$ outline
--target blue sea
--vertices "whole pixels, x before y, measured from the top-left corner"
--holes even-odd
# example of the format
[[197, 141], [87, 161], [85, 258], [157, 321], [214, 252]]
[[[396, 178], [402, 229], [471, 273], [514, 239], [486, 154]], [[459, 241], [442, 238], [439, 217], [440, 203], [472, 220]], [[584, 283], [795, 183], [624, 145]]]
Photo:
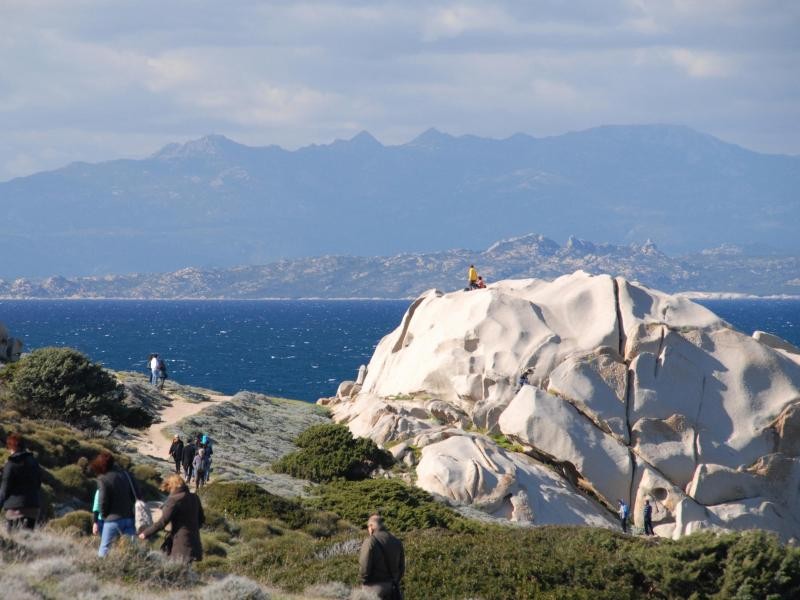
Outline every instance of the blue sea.
[[[71, 346], [111, 369], [146, 372], [146, 357], [155, 351], [167, 360], [170, 377], [178, 382], [205, 387], [231, 394], [243, 389], [309, 401], [334, 394], [340, 380], [354, 379], [359, 365], [367, 363], [380, 339], [398, 325], [409, 301], [69, 301], [1, 300], [0, 318], [13, 336], [23, 338], [26, 351], [45, 346]], [[758, 328], [800, 345], [800, 300], [705, 300], [701, 302], [747, 335]]]

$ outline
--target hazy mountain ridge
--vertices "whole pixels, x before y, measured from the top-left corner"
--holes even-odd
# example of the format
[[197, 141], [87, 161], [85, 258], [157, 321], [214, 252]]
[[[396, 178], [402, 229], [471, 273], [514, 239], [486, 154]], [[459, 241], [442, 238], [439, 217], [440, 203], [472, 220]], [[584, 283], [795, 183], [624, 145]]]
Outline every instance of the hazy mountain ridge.
[[170, 144], [146, 159], [72, 164], [65, 168], [0, 183], [4, 235], [0, 239], [0, 255], [16, 257], [0, 266], [0, 277], [170, 271], [187, 264], [224, 267], [242, 264], [266, 264], [282, 258], [333, 254], [389, 256], [411, 250], [442, 251], [465, 244], [484, 248], [497, 239], [521, 235], [533, 229], [560, 240], [574, 234], [582, 238], [641, 243], [650, 238], [675, 255], [725, 243], [766, 244], [796, 254], [800, 249], [794, 226], [800, 219], [800, 158], [759, 154], [683, 127], [650, 124], [646, 126], [608, 126], [546, 138], [518, 134], [501, 140], [449, 135], [431, 129], [405, 145], [385, 146], [365, 131], [350, 139], [288, 151], [276, 146], [248, 147], [216, 134], [182, 144]]
[[741, 248], [731, 245], [673, 259], [661, 251], [651, 242], [623, 246], [593, 243], [573, 237], [563, 246], [537, 233], [495, 242], [485, 252], [459, 249], [433, 253], [402, 254], [379, 257], [329, 256], [279, 261], [259, 266], [243, 266], [226, 269], [185, 268], [169, 273], [113, 275], [95, 277], [0, 280], [0, 298], [226, 298], [232, 299], [317, 297], [325, 298], [408, 298], [434, 287], [444, 290], [458, 289], [464, 285], [468, 265], [474, 263], [489, 282], [501, 279], [532, 277], [549, 279], [581, 269], [594, 274], [611, 273], [666, 291], [732, 292], [762, 295], [777, 294], [800, 295], [800, 256], [749, 255]]

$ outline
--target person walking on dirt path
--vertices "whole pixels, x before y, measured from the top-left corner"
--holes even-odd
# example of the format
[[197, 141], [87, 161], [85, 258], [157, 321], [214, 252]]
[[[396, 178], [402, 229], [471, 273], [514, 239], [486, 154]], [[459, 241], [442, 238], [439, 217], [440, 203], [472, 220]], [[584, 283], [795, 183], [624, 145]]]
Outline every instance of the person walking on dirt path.
[[180, 475], [180, 469], [182, 461], [183, 455], [184, 444], [179, 435], [176, 434], [173, 438], [169, 451], [169, 455], [173, 460], [175, 464], [175, 473]]
[[168, 377], [167, 369], [165, 360], [157, 355], [158, 367], [157, 386], [160, 390], [164, 390], [163, 389], [165, 382]]
[[26, 449], [23, 437], [17, 433], [10, 433], [6, 440], [6, 447], [11, 453], [3, 469], [0, 485], [0, 509], [5, 509], [6, 526], [9, 533], [16, 528], [34, 529], [40, 511], [41, 501], [41, 469], [36, 459], [31, 452]]
[[182, 465], [187, 483], [191, 482], [193, 471], [193, 463], [196, 452], [196, 448], [191, 439], [183, 446], [182, 457]]

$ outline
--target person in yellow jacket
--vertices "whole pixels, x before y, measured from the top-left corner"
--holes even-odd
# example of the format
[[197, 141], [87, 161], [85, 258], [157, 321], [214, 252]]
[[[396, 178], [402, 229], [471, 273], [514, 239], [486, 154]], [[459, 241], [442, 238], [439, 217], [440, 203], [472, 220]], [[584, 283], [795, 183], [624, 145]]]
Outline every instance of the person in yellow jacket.
[[477, 288], [478, 279], [478, 275], [474, 265], [470, 265], [468, 273], [468, 289], [473, 289]]

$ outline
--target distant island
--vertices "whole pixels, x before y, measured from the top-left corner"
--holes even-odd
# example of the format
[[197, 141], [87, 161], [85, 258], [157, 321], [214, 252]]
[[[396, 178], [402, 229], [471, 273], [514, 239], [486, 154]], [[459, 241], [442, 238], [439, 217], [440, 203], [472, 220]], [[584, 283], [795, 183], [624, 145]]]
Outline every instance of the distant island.
[[700, 297], [717, 294], [772, 295], [800, 296], [800, 256], [763, 252], [728, 244], [692, 254], [670, 257], [651, 243], [624, 245], [598, 244], [572, 237], [563, 246], [541, 235], [534, 233], [500, 241], [481, 251], [461, 249], [424, 253], [407, 253], [379, 257], [325, 256], [277, 261], [262, 265], [212, 269], [186, 268], [170, 272], [74, 277], [21, 278], [13, 280], [0, 280], [0, 298], [13, 299], [105, 298], [138, 299], [384, 298], [391, 299], [413, 298], [431, 287], [447, 291], [464, 287], [467, 266], [473, 263], [488, 282], [510, 278], [552, 278], [579, 270], [594, 274], [611, 273], [669, 292], [690, 292]]

